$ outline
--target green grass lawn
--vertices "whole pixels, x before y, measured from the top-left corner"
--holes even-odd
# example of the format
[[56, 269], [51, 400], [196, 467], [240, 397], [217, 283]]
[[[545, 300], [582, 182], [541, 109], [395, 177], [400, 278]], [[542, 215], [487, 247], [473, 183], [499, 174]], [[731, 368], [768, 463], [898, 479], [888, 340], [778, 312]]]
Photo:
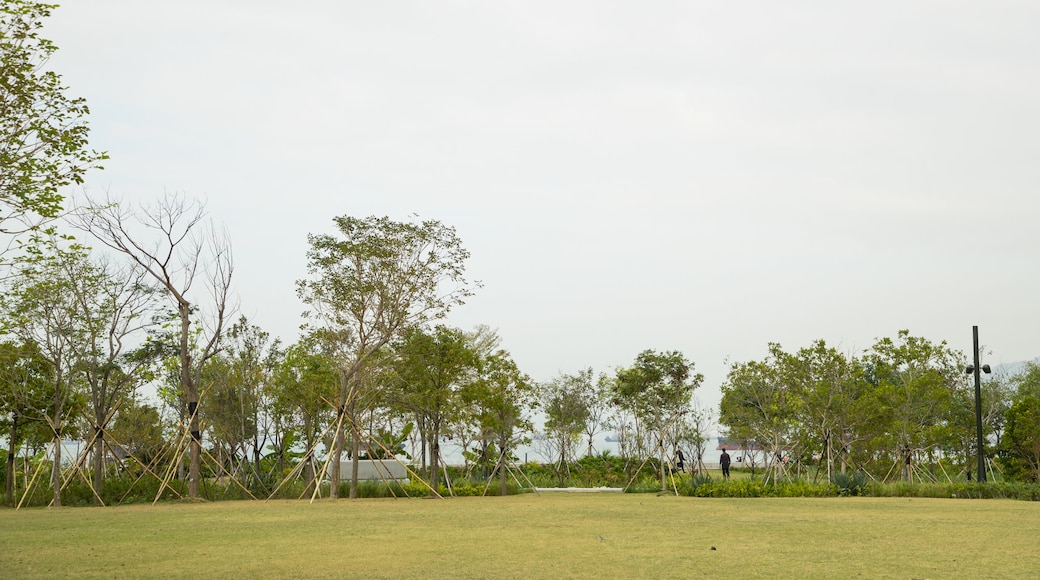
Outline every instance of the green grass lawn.
[[551, 494], [480, 498], [376, 500], [189, 503], [98, 508], [0, 510], [0, 577], [373, 577], [528, 578], [594, 577], [613, 578], [710, 577], [925, 578], [1036, 577], [1040, 568], [1040, 502], [888, 498], [705, 499], [647, 494]]

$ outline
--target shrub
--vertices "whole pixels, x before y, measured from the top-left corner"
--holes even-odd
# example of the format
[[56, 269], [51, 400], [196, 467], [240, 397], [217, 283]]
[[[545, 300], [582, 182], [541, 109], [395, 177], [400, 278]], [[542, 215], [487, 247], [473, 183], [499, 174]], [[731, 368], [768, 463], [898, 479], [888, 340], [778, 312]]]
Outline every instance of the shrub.
[[902, 481], [885, 484], [875, 484], [868, 487], [869, 494], [876, 497], [918, 497], [972, 499], [1013, 499], [1029, 501], [1040, 501], [1040, 485], [1020, 482], [1009, 482], [1005, 481], [981, 483], [976, 482], [916, 483]]
[[716, 481], [707, 476], [695, 476], [684, 481], [679, 488], [680, 494], [698, 497], [726, 497], [730, 498], [747, 497], [829, 497], [837, 494], [837, 488], [832, 485], [818, 485], [802, 480], [768, 482], [760, 480], [722, 480]]
[[864, 495], [867, 489], [867, 476], [863, 473], [858, 471], [849, 473], [839, 472], [835, 472], [831, 478], [831, 482], [837, 487], [839, 495], [846, 496], [859, 496]]

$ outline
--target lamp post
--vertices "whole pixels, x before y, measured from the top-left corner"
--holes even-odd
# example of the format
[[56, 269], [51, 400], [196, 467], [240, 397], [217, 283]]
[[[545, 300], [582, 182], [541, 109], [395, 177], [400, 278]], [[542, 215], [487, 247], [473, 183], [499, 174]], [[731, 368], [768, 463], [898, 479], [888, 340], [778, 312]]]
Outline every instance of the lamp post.
[[973, 350], [974, 364], [967, 367], [966, 374], [974, 374], [975, 402], [975, 407], [977, 434], [977, 474], [976, 481], [981, 482], [986, 482], [986, 477], [984, 451], [984, 444], [981, 409], [981, 371], [991, 374], [991, 369], [989, 365], [980, 365], [979, 343], [978, 336], [978, 326], [973, 326]]

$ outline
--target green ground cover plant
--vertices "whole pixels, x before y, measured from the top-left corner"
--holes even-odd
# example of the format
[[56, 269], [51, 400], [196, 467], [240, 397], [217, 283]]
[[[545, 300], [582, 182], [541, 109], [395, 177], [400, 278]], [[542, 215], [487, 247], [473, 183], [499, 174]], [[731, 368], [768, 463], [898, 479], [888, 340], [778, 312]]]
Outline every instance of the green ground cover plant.
[[286, 577], [617, 578], [760, 577], [815, 578], [884, 577], [1032, 577], [1040, 565], [1035, 539], [1040, 533], [1040, 503], [1000, 500], [977, 501], [925, 498], [798, 498], [708, 499], [649, 494], [546, 494], [483, 498], [309, 501], [169, 503], [108, 508], [0, 510], [0, 567], [6, 578], [75, 577]]

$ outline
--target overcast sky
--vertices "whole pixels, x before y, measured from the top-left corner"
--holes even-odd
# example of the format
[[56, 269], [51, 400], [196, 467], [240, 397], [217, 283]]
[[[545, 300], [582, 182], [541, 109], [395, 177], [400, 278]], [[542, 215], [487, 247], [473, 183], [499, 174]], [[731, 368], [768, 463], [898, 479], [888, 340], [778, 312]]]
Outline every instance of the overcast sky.
[[206, 199], [212, 217], [231, 231], [242, 312], [274, 335], [293, 342], [303, 309], [293, 283], [305, 274], [306, 234], [331, 232], [333, 215], [433, 218], [454, 226], [472, 255], [467, 272], [485, 285], [448, 323], [466, 328], [482, 323], [496, 328], [519, 365], [537, 381], [590, 366], [598, 372], [629, 364], [644, 349], [681, 350], [705, 376], [701, 404], [716, 406], [729, 362], [762, 359], [770, 341], [794, 351], [820, 338], [853, 354], [903, 329], [970, 354], [972, 325], [978, 325], [992, 364], [1040, 356], [1040, 195], [1040, 4], [1032, 1], [554, 2], [398, 2], [223, 0], [65, 0], [44, 28], [61, 49], [52, 62], [74, 94], [89, 100], [93, 147], [110, 153], [105, 170], [88, 174], [88, 191], [134, 202], [156, 200], [166, 189]]

